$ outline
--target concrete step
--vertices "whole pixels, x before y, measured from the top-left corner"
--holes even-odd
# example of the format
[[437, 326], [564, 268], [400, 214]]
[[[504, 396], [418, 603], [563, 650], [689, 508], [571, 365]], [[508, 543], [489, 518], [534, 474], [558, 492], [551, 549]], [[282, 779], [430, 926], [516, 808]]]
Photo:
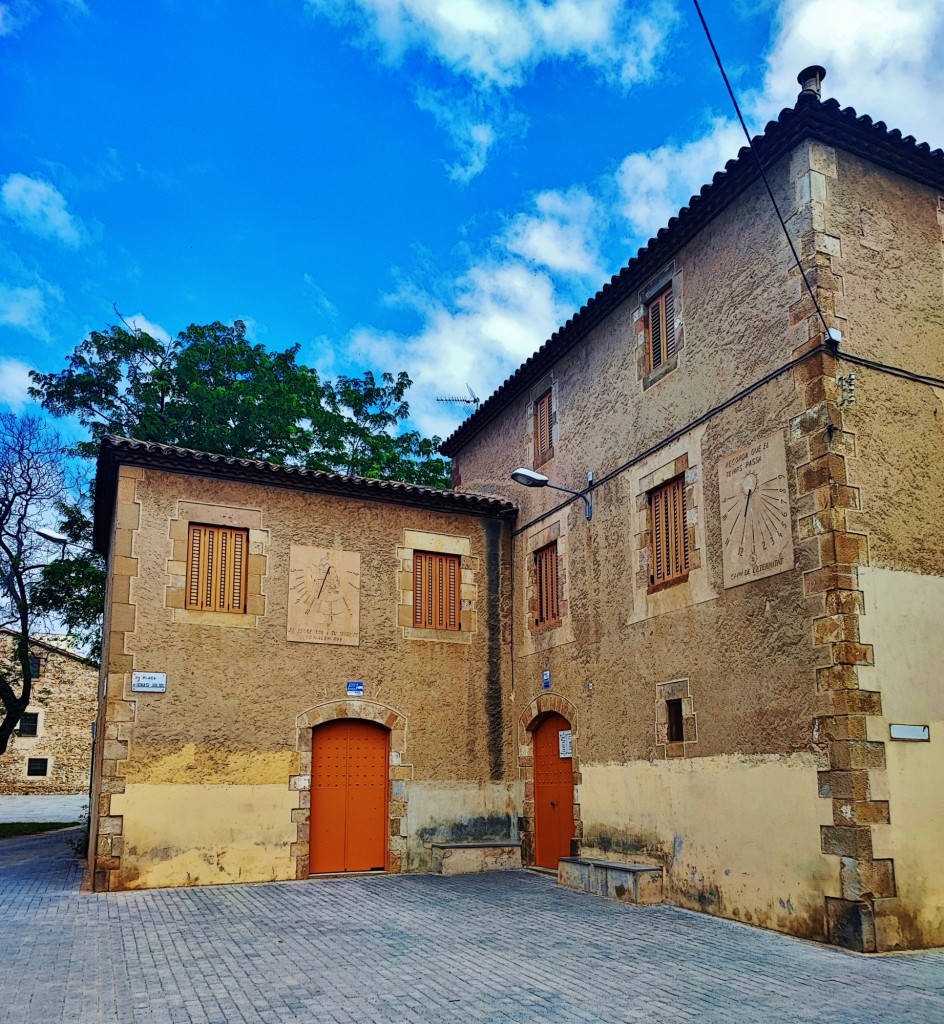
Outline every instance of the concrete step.
[[521, 843], [513, 841], [486, 841], [482, 842], [458, 843], [434, 842], [431, 845], [436, 873], [451, 875], [498, 870], [513, 870], [521, 868]]
[[599, 860], [577, 857], [561, 858], [558, 870], [558, 885], [631, 904], [657, 904], [663, 901], [663, 868], [659, 865]]

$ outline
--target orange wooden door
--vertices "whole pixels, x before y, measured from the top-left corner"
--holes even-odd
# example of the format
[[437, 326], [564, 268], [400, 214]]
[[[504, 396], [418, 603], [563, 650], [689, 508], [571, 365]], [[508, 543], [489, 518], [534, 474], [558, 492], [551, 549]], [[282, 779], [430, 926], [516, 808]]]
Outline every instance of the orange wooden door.
[[310, 873], [381, 870], [386, 867], [387, 819], [388, 731], [374, 723], [343, 718], [313, 729], [310, 828]]
[[570, 724], [562, 715], [551, 713], [539, 723], [534, 736], [535, 864], [557, 870], [559, 858], [570, 856], [570, 844], [574, 831], [573, 783], [572, 759], [560, 757], [560, 732], [570, 730]]

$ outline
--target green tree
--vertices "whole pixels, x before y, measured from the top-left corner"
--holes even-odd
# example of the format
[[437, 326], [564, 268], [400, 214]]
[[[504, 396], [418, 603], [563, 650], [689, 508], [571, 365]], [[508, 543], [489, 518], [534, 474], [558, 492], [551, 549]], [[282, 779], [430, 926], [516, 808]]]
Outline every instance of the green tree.
[[41, 612], [33, 602], [33, 590], [51, 556], [50, 544], [36, 532], [46, 522], [55, 503], [66, 498], [65, 457], [58, 437], [35, 416], [18, 417], [11, 413], [1, 413], [0, 418], [0, 625], [11, 633], [14, 639], [11, 657], [0, 665], [0, 754], [5, 753], [9, 740], [31, 700], [32, 678], [29, 639], [41, 624]]
[[[233, 456], [443, 488], [451, 485], [450, 463], [437, 455], [439, 441], [402, 428], [410, 412], [405, 396], [412, 382], [406, 373], [339, 377], [335, 383], [323, 382], [315, 370], [297, 362], [299, 345], [274, 353], [245, 339], [245, 323], [192, 325], [171, 341], [161, 341], [121, 319], [120, 323], [92, 333], [72, 352], [63, 371], [44, 374], [33, 372], [30, 393], [54, 416], [75, 416], [91, 436], [75, 445], [76, 454], [94, 458], [102, 436], [113, 434]], [[104, 598], [104, 574], [100, 561], [91, 551], [91, 502], [88, 491], [76, 502], [63, 495], [56, 503], [60, 530], [73, 545], [42, 570], [33, 590], [36, 608], [56, 614], [67, 627], [85, 640], [94, 655], [100, 650], [100, 619]]]
[[92, 534], [91, 499], [89, 490], [85, 489], [74, 499], [63, 498], [54, 502], [53, 507], [58, 519], [57, 529], [68, 541], [62, 545], [59, 557], [43, 566], [30, 594], [33, 609], [37, 614], [55, 618], [66, 630], [92, 661], [100, 662], [102, 638], [101, 630], [105, 591], [106, 574], [104, 562], [89, 546]]
[[342, 416], [342, 434], [336, 441], [332, 460], [340, 472], [358, 476], [393, 479], [438, 488], [450, 486], [450, 463], [436, 454], [441, 438], [424, 438], [416, 431], [403, 431], [400, 424], [409, 417], [409, 406], [404, 397], [412, 382], [406, 373], [382, 373], [379, 384], [370, 370], [358, 378], [340, 376], [330, 388], [331, 405]]

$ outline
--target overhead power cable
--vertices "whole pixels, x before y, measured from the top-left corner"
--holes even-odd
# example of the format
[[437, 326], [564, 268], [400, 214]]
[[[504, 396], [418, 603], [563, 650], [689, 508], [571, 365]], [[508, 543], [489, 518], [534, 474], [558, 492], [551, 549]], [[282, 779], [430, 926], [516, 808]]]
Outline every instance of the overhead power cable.
[[759, 154], [756, 149], [709, 29], [698, 0], [693, 0], [694, 5], [745, 136], [748, 146], [756, 161], [760, 174], [801, 276], [825, 331], [830, 329], [797, 252], [775, 198]]

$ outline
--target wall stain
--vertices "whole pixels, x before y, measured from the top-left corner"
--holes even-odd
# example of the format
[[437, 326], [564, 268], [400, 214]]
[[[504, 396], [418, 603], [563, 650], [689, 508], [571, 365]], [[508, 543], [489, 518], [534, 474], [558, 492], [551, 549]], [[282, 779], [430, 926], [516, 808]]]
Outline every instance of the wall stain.
[[416, 836], [422, 843], [439, 842], [473, 842], [514, 838], [512, 814], [469, 817], [441, 825], [428, 826], [418, 830]]
[[501, 582], [502, 576], [501, 555], [504, 524], [487, 518], [484, 523], [487, 586], [485, 616], [487, 634], [488, 666], [485, 694], [485, 707], [488, 731], [487, 741], [490, 780], [501, 780], [504, 775], [504, 719], [502, 693], [502, 659]]

